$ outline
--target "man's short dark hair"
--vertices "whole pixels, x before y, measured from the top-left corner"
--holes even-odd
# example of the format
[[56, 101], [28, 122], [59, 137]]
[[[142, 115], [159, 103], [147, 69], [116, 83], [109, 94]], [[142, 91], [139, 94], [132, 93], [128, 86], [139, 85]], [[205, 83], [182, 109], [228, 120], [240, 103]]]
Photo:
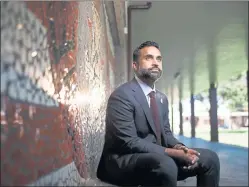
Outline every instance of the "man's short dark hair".
[[133, 62], [138, 62], [139, 57], [140, 53], [140, 50], [145, 47], [148, 47], [153, 46], [157, 48], [158, 49], [160, 49], [159, 45], [155, 42], [153, 41], [147, 41], [143, 43], [138, 47], [134, 50], [133, 55]]

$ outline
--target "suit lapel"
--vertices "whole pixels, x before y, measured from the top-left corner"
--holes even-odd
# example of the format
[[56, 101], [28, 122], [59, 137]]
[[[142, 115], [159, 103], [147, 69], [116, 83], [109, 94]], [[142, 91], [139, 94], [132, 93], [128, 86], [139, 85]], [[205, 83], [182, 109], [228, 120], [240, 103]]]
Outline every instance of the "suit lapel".
[[150, 125], [155, 135], [156, 135], [156, 131], [154, 123], [152, 116], [151, 111], [149, 107], [147, 99], [138, 83], [137, 82], [135, 78], [131, 81], [131, 85], [133, 92], [134, 90], [134, 96], [135, 98], [140, 104]]

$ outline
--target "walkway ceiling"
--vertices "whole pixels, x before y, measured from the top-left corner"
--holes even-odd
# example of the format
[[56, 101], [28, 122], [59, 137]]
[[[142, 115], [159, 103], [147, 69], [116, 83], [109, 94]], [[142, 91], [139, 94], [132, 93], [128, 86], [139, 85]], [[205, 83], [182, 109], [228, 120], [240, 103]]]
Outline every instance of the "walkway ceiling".
[[[173, 84], [176, 86], [179, 81], [173, 78], [177, 74], [181, 74], [177, 79], [182, 78], [184, 92], [182, 97], [189, 97], [191, 89], [195, 94], [209, 88], [209, 81], [221, 83], [226, 80], [242, 71], [247, 69], [247, 57], [246, 53], [247, 49], [248, 21], [248, 2], [221, 2], [209, 1], [211, 2], [197, 1], [188, 2], [180, 1], [152, 1], [152, 7], [148, 10], [132, 10], [131, 25], [131, 39], [132, 51], [143, 42], [148, 40], [152, 40], [159, 43], [164, 60], [163, 61], [164, 74], [157, 86], [166, 93], [169, 86]], [[135, 4], [139, 2], [129, 1], [129, 4]], [[212, 70], [210, 76], [208, 68]], [[145, 2], [139, 1], [140, 4]], [[193, 83], [191, 87], [190, 83]]]

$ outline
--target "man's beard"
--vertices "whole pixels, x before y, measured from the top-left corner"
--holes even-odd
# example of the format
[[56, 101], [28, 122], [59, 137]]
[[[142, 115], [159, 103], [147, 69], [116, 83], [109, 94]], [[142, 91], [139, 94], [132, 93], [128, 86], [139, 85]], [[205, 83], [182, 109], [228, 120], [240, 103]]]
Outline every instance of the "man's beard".
[[157, 68], [159, 70], [156, 72], [154, 71], [153, 73], [153, 69], [157, 69], [156, 68], [152, 68], [148, 69], [141, 68], [141, 70], [139, 67], [139, 69], [136, 73], [139, 78], [145, 79], [145, 80], [154, 82], [158, 80], [161, 76], [162, 74], [162, 70], [161, 70]]

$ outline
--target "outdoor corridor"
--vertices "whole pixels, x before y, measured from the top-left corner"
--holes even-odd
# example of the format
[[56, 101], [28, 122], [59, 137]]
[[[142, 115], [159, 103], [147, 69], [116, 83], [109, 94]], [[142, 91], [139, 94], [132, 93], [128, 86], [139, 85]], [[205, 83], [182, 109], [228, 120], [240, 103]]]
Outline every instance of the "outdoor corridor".
[[[248, 148], [241, 147], [218, 143], [206, 141], [198, 138], [187, 138], [183, 136], [178, 136], [179, 140], [183, 141], [187, 146], [194, 147], [199, 147], [211, 149], [217, 153], [220, 159], [221, 171], [220, 186], [248, 186]], [[181, 182], [182, 185], [187, 186], [193, 186], [195, 183], [195, 179], [191, 178], [189, 178], [185, 182]]]
[[[233, 146], [225, 144], [218, 143], [206, 141], [198, 138], [187, 138], [183, 136], [176, 136], [179, 140], [183, 142], [186, 146], [198, 148], [205, 148], [210, 149], [216, 152], [220, 159], [221, 173], [220, 182], [220, 186], [248, 186], [248, 148], [245, 148], [237, 146]], [[185, 181], [179, 181], [178, 186], [196, 186], [196, 177], [186, 179]], [[106, 184], [96, 179], [94, 180], [87, 180], [83, 185], [109, 186], [111, 184]]]

